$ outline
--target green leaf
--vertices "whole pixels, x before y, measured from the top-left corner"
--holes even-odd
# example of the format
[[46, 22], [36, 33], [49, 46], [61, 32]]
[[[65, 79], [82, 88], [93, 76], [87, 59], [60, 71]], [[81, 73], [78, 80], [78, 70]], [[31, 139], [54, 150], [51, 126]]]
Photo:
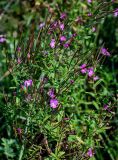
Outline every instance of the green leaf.
[[97, 103], [98, 102], [93, 101], [93, 104], [98, 111], [99, 107]]
[[69, 135], [68, 137], [68, 141], [71, 142], [78, 140], [76, 139], [76, 135]]

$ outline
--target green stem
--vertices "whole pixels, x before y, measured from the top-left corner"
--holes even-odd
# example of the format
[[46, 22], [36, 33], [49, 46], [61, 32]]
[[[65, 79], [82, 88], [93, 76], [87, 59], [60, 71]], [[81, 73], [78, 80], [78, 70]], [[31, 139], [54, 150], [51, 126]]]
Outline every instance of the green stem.
[[19, 159], [17, 160], [22, 160], [24, 149], [24, 144], [23, 144], [20, 151]]
[[[19, 156], [19, 159], [17, 160], [22, 160], [23, 155], [25, 146], [25, 142], [26, 138], [24, 136], [24, 140], [22, 145], [21, 148]], [[28, 116], [25, 130], [24, 135], [26, 135], [29, 124], [30, 116], [29, 118], [29, 114]]]

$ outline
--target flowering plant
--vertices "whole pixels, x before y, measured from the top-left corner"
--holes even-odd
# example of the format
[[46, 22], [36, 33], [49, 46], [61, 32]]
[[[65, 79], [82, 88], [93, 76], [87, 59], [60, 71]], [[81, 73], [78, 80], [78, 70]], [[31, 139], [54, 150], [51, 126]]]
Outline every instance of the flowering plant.
[[[48, 16], [45, 21], [39, 24], [32, 22], [30, 31], [29, 32], [29, 37], [24, 35], [16, 45], [15, 50], [8, 59], [8, 64], [11, 68], [12, 82], [11, 91], [13, 88], [13, 93], [6, 100], [6, 117], [10, 120], [11, 132], [19, 145], [17, 154], [18, 160], [25, 159], [42, 159], [43, 157], [46, 159], [75, 159], [79, 157], [79, 159], [87, 159], [97, 156], [97, 149], [104, 146], [99, 143], [103, 140], [102, 136], [110, 126], [110, 119], [115, 115], [115, 100], [114, 95], [107, 90], [104, 86], [106, 85], [101, 73], [101, 64], [105, 58], [110, 58], [111, 53], [109, 49], [106, 49], [104, 43], [97, 48], [95, 42], [97, 34], [97, 23], [100, 18], [105, 16], [103, 8], [104, 3], [99, 3], [99, 14], [96, 10], [91, 13], [87, 11], [85, 16], [78, 17], [74, 21], [68, 20], [68, 14], [65, 12], [58, 14]], [[91, 0], [88, 0], [86, 5], [88, 10], [95, 5], [96, 7], [98, 3]], [[2, 43], [7, 40], [1, 39]], [[105, 6], [110, 5], [107, 2]]]

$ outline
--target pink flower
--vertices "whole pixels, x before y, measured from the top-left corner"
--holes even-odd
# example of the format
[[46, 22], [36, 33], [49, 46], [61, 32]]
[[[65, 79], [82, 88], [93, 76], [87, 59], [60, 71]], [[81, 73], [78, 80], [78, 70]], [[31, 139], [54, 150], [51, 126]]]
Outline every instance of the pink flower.
[[87, 73], [87, 69], [85, 68], [84, 68], [79, 71], [83, 74]]
[[87, 65], [86, 64], [82, 64], [80, 67], [80, 69], [82, 69], [86, 68]]
[[19, 64], [21, 64], [21, 59], [19, 57], [17, 60], [18, 65]]
[[94, 71], [93, 67], [91, 67], [87, 69], [86, 67], [87, 65], [86, 64], [82, 64], [80, 67], [81, 70], [79, 71], [84, 74], [87, 73], [88, 73], [88, 76], [91, 77], [94, 75]]
[[70, 118], [65, 117], [64, 120], [70, 120]]
[[88, 3], [92, 3], [92, 0], [87, 0]]
[[109, 105], [105, 104], [103, 105], [103, 109], [109, 111], [107, 112], [111, 112], [109, 108]]
[[63, 20], [67, 17], [67, 14], [65, 13], [61, 13], [60, 18], [60, 19], [64, 19]]
[[82, 64], [80, 67], [81, 70], [79, 71], [83, 74], [87, 73], [86, 65], [87, 66], [86, 64]]
[[55, 48], [55, 39], [52, 39], [50, 43], [50, 47], [53, 48]]
[[76, 37], [77, 35], [77, 33], [75, 33], [71, 35], [73, 36], [71, 37]]
[[87, 154], [89, 157], [92, 157], [94, 153], [93, 152], [92, 148], [89, 148]]
[[110, 56], [110, 54], [107, 50], [106, 48], [101, 48], [101, 54], [105, 55], [106, 56]]
[[62, 30], [63, 32], [65, 25], [64, 27], [64, 23], [60, 23], [59, 27], [61, 31]]
[[91, 17], [92, 15], [92, 13], [88, 13], [88, 17]]
[[43, 28], [45, 26], [45, 22], [39, 24], [39, 29]]
[[55, 98], [54, 89], [49, 89], [48, 94], [51, 98]]
[[53, 30], [57, 28], [58, 24], [58, 23], [59, 22], [55, 21], [50, 25], [50, 29]]
[[116, 9], [115, 9], [114, 13], [114, 17], [117, 17], [118, 15], [118, 8]]
[[0, 37], [0, 43], [2, 43], [6, 42], [6, 38], [2, 37]]
[[70, 80], [70, 83], [73, 84], [74, 82], [74, 80]]
[[95, 32], [96, 31], [96, 27], [92, 27], [92, 31]]
[[60, 39], [60, 41], [63, 41], [61, 42], [66, 41], [66, 37], [65, 36], [61, 36]]
[[53, 108], [57, 108], [58, 106], [58, 100], [56, 99], [51, 99], [50, 102], [50, 107]]
[[19, 135], [22, 133], [22, 129], [21, 128], [17, 128], [16, 130]]
[[31, 56], [30, 57], [30, 53], [29, 54], [28, 52], [27, 57], [29, 60]]
[[104, 110], [107, 110], [109, 106], [106, 104], [103, 106]]
[[65, 43], [63, 46], [66, 48], [67, 48], [71, 45], [69, 43]]
[[93, 79], [95, 81], [96, 81], [100, 78], [98, 76], [94, 76]]
[[25, 80], [24, 82], [24, 86], [27, 87], [28, 87], [32, 86], [33, 82], [30, 78], [29, 80]]
[[88, 71], [88, 76], [91, 77], [94, 75], [94, 71], [93, 67], [89, 68], [88, 67], [87, 73]]
[[17, 51], [20, 52], [21, 51], [21, 47], [17, 47]]

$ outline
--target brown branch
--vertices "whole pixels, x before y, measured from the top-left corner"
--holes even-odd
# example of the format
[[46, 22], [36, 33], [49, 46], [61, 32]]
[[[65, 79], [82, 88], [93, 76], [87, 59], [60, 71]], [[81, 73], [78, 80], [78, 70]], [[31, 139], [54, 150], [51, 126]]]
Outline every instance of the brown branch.
[[12, 68], [9, 69], [9, 70], [4, 73], [4, 75], [0, 78], [0, 82], [1, 81], [10, 74], [11, 74], [12, 70]]
[[46, 148], [49, 155], [53, 152], [52, 151], [49, 147], [47, 138], [44, 138], [43, 142]]

